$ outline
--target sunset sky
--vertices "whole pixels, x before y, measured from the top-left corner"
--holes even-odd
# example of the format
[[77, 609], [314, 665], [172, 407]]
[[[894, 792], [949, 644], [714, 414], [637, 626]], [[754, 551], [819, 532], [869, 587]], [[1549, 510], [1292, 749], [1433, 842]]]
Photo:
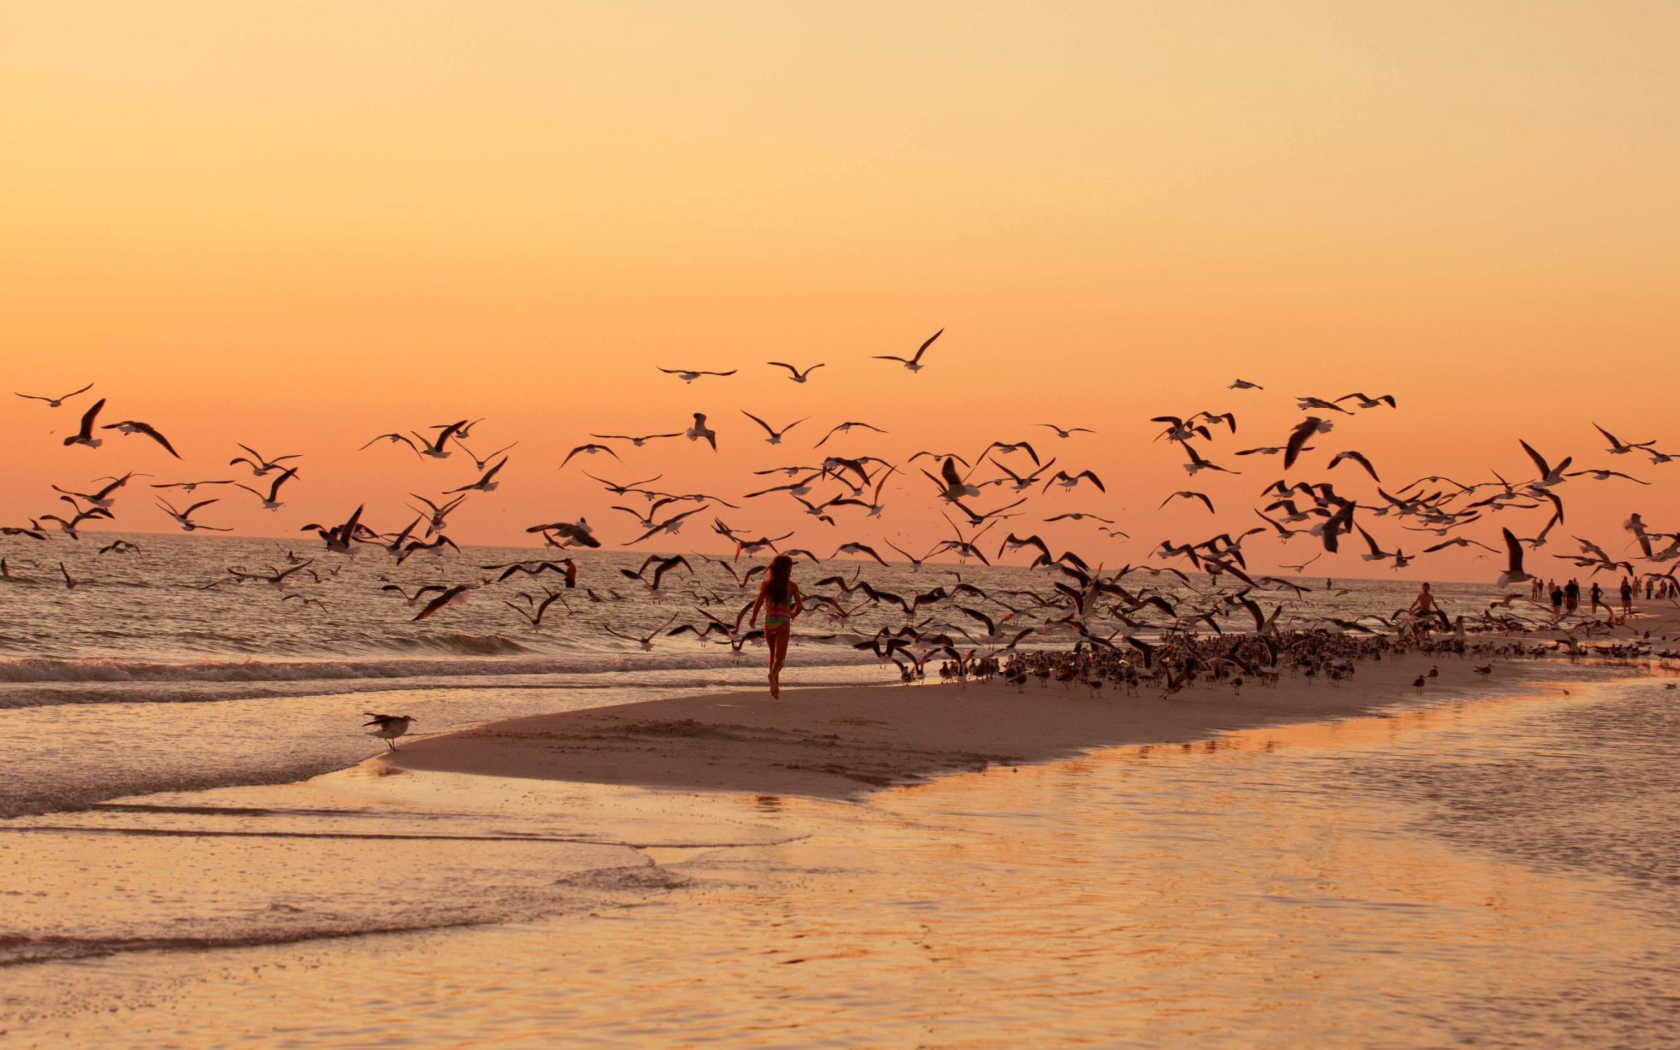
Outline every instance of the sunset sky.
[[[1284, 442], [1298, 395], [1395, 394], [1401, 407], [1347, 418], [1292, 475], [1376, 499], [1351, 463], [1324, 474], [1328, 454], [1357, 447], [1374, 460], [1389, 491], [1430, 472], [1469, 481], [1532, 476], [1517, 440], [1657, 483], [1572, 481], [1560, 490], [1571, 514], [1548, 552], [1573, 550], [1568, 533], [1623, 551], [1622, 518], [1637, 508], [1656, 529], [1680, 529], [1680, 466], [1607, 455], [1592, 423], [1680, 454], [1672, 397], [1680, 371], [1680, 82], [1673, 61], [1680, 6], [1637, 3], [1452, 3], [345, 3], [154, 3], [9, 4], [0, 9], [0, 350], [7, 401], [0, 409], [0, 525], [51, 511], [56, 492], [133, 468], [170, 480], [229, 477], [235, 441], [306, 458], [278, 515], [236, 490], [203, 516], [246, 533], [282, 535], [365, 502], [377, 528], [406, 525], [405, 499], [474, 481], [466, 455], [424, 464], [398, 446], [355, 450], [375, 433], [485, 416], [469, 444], [480, 453], [518, 439], [499, 492], [471, 497], [450, 533], [460, 543], [526, 542], [525, 525], [587, 514], [611, 547], [637, 530], [580, 471], [738, 498], [767, 466], [821, 460], [809, 446], [838, 421], [867, 420], [891, 433], [836, 437], [837, 451], [903, 460], [919, 448], [975, 453], [991, 439], [1026, 439], [1105, 480], [1109, 492], [1048, 493], [1010, 524], [1108, 561], [1142, 561], [1160, 539], [1191, 540], [1251, 526], [1259, 489], [1282, 474], [1280, 461], [1233, 451]], [[831, 530], [780, 498], [721, 515], [754, 535], [792, 527], [822, 555], [847, 538], [923, 549], [948, 533], [926, 480], [908, 466], [879, 522], [851, 511]], [[1242, 476], [1188, 479], [1151, 415], [1235, 410], [1240, 430], [1201, 449]], [[681, 431], [695, 410], [710, 415], [723, 451], [680, 440], [555, 467], [587, 434]], [[110, 398], [103, 421], [145, 419], [171, 437], [186, 463], [133, 436], [92, 451], [58, 444], [97, 395]], [[1447, 552], [1420, 561], [1404, 576], [1492, 580], [1494, 564]], [[147, 490], [132, 488], [117, 505], [122, 529], [168, 531]], [[1131, 543], [1041, 521], [1069, 508], [1118, 518]], [[1258, 569], [1312, 555], [1305, 538], [1248, 547]], [[1545, 515], [1513, 511], [1464, 533], [1497, 546], [1499, 523], [1531, 536]], [[908, 353], [943, 326], [920, 375], [869, 356]], [[1378, 539], [1416, 551], [1435, 539], [1366, 517]], [[711, 548], [708, 513], [656, 549]], [[777, 424], [811, 416], [772, 450], [741, 408]], [[8, 393], [59, 394], [92, 381], [96, 388], [57, 411]], [[1180, 487], [1208, 491], [1221, 512], [1158, 503]], [[656, 366], [741, 370], [687, 386]], [[1314, 570], [1379, 576], [1347, 549]], [[764, 362], [828, 363], [802, 387]], [[1040, 421], [1098, 430], [1060, 442]], [[1267, 390], [1227, 390], [1238, 375]]]

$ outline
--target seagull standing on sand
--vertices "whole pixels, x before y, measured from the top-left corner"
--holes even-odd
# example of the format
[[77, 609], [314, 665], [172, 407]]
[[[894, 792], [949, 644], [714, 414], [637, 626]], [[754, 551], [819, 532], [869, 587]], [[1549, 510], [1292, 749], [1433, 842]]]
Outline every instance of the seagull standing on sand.
[[402, 715], [388, 715], [364, 712], [370, 719], [363, 727], [375, 727], [371, 735], [382, 739], [391, 751], [399, 750], [392, 741], [406, 734], [410, 725], [416, 721], [412, 716]]

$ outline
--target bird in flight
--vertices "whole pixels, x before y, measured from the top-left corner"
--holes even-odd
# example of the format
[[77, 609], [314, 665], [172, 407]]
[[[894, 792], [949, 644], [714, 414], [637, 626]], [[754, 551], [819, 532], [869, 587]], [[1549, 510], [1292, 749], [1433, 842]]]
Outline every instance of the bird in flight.
[[907, 359], [892, 355], [874, 355], [874, 359], [894, 361], [902, 364], [913, 373], [919, 372], [925, 366], [921, 364], [921, 359], [928, 348], [943, 333], [943, 327], [920, 345], [913, 357]]
[[693, 424], [686, 430], [685, 435], [690, 441], [696, 441], [702, 438], [708, 441], [715, 452], [717, 448], [717, 435], [715, 431], [708, 428], [706, 422], [707, 416], [703, 413], [693, 413]]
[[1079, 427], [1064, 428], [1052, 423], [1039, 423], [1037, 425], [1049, 428], [1055, 431], [1059, 437], [1064, 439], [1068, 438], [1075, 433], [1089, 433], [1093, 434], [1096, 432], [1087, 428]]
[[300, 458], [300, 454], [282, 455], [271, 460], [267, 459], [251, 447], [239, 443], [238, 447], [250, 454], [250, 458], [241, 456], [232, 458], [228, 465], [243, 463], [251, 467], [255, 477], [262, 477], [273, 471], [287, 469], [281, 465], [286, 460]]
[[559, 469], [563, 469], [572, 458], [581, 453], [591, 455], [603, 452], [622, 462], [621, 458], [608, 446], [596, 443], [587, 443], [572, 449], [561, 463]]
[[766, 364], [788, 369], [791, 374], [790, 377], [791, 381], [802, 384], [806, 382], [811, 372], [825, 366], [822, 362], [809, 366], [802, 371], [793, 365], [782, 362], [771, 361]]
[[660, 367], [659, 369], [662, 373], [677, 375], [686, 383], [691, 383], [704, 376], [725, 377], [735, 375], [737, 370], [722, 371], [724, 372], [682, 369], [672, 369]]
[[630, 442], [633, 447], [642, 447], [651, 440], [683, 436], [682, 432], [674, 432], [644, 435], [623, 435], [590, 433], [591, 437], [603, 440], [625, 440]]
[[435, 438], [429, 439], [415, 431], [414, 436], [419, 439], [422, 447], [417, 449], [422, 456], [435, 459], [447, 459], [452, 452], [446, 445], [452, 437], [464, 437], [472, 424], [464, 419], [454, 423], [433, 427], [439, 431]]
[[183, 531], [191, 532], [197, 530], [224, 532], [233, 531], [229, 528], [218, 528], [200, 524], [191, 520], [191, 516], [196, 510], [219, 501], [212, 499], [193, 504], [184, 510], [178, 510], [160, 497], [157, 504], [163, 509], [179, 524]]
[[94, 385], [91, 383], [79, 389], [57, 397], [50, 397], [26, 394], [19, 392], [15, 392], [18, 397], [27, 399], [42, 400], [51, 408], [58, 408], [62, 406], [63, 402], [90, 389]]
[[126, 420], [117, 423], [102, 425], [100, 429], [117, 429], [125, 436], [137, 434], [142, 434], [151, 438], [177, 459], [181, 458], [167, 438], [147, 423], [131, 420]]
[[767, 443], [771, 445], [777, 445], [781, 443], [783, 435], [794, 427], [811, 417], [803, 417], [778, 430], [755, 415], [742, 410], [742, 414], [763, 428], [767, 433]]
[[241, 483], [236, 483], [236, 486], [255, 495], [260, 499], [265, 510], [277, 511], [284, 505], [278, 498], [279, 490], [283, 484], [297, 475], [297, 468], [291, 468], [276, 477], [266, 497], [259, 491]]
[[97, 416], [107, 401], [102, 398], [93, 405], [83, 416], [77, 433], [63, 439], [63, 444], [67, 447], [80, 444], [90, 448], [98, 448], [102, 444], [102, 440], [91, 435]]
[[861, 428], [880, 433], [888, 433], [884, 430], [868, 423], [853, 421], [846, 421], [834, 427], [813, 447], [818, 449], [837, 433], [847, 433], [854, 428]]

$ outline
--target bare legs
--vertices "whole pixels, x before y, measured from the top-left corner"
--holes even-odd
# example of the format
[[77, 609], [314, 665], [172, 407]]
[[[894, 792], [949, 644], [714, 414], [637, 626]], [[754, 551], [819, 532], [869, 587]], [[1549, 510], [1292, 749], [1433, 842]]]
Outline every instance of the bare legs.
[[771, 632], [767, 632], [769, 677], [769, 686], [772, 699], [779, 699], [780, 694], [779, 675], [785, 663], [791, 632], [789, 627], [783, 627]]

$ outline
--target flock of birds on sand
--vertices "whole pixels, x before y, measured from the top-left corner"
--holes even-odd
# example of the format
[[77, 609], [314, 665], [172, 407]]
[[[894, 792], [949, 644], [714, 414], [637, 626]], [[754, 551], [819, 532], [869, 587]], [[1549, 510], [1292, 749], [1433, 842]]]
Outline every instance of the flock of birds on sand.
[[[1498, 588], [1534, 581], [1531, 559], [1566, 521], [1562, 490], [1581, 479], [1650, 482], [1610, 468], [1573, 469], [1574, 456], [1551, 460], [1523, 440], [1533, 476], [1459, 481], [1433, 474], [1389, 491], [1371, 458], [1329, 436], [1362, 412], [1399, 410], [1395, 397], [1354, 392], [1337, 398], [1297, 397], [1303, 419], [1270, 444], [1233, 450], [1234, 457], [1278, 460], [1284, 476], [1261, 489], [1247, 527], [1195, 539], [1162, 539], [1150, 557], [1163, 563], [1105, 570], [1070, 549], [1057, 553], [1026, 521], [1049, 491], [1108, 493], [1095, 467], [1062, 463], [1046, 444], [1075, 449], [1090, 427], [1036, 423], [1037, 437], [993, 441], [975, 454], [923, 449], [898, 462], [841, 448], [886, 431], [863, 420], [828, 425], [806, 455], [755, 472], [763, 481], [735, 502], [716, 494], [672, 489], [659, 475], [619, 482], [573, 464], [598, 459], [622, 470], [633, 451], [663, 441], [703, 442], [716, 451], [724, 425], [697, 411], [688, 426], [647, 434], [591, 432], [558, 463], [604, 488], [628, 530], [610, 542], [627, 548], [672, 539], [701, 514], [734, 551], [733, 558], [650, 554], [636, 570], [618, 569], [613, 581], [674, 599], [663, 624], [601, 629], [647, 650], [664, 637], [685, 635], [740, 651], [763, 635], [743, 625], [752, 602], [736, 605], [767, 566], [739, 561], [779, 553], [816, 566], [850, 558], [850, 567], [800, 581], [807, 610], [832, 630], [804, 638], [845, 641], [897, 665], [905, 682], [920, 681], [936, 656], [941, 678], [1158, 686], [1169, 695], [1198, 679], [1265, 683], [1286, 670], [1334, 680], [1351, 672], [1353, 661], [1399, 647], [1502, 653], [1527, 651], [1517, 637], [1545, 624], [1545, 610], [1524, 591], [1506, 594], [1470, 616], [1373, 612], [1352, 618], [1283, 616], [1298, 581], [1249, 571], [1244, 548], [1258, 536], [1287, 543], [1305, 535], [1314, 555], [1285, 569], [1300, 573], [1347, 542], [1364, 562], [1398, 569], [1447, 548], [1480, 547], [1504, 561]], [[377, 553], [399, 565], [419, 555], [441, 558], [455, 578], [409, 591], [389, 581], [381, 587], [421, 622], [484, 591], [496, 594], [529, 630], [538, 630], [581, 589], [591, 603], [624, 598], [598, 580], [579, 588], [580, 565], [571, 552], [601, 548], [611, 532], [580, 517], [533, 522], [524, 530], [550, 554], [470, 567], [448, 533], [450, 518], [466, 501], [494, 494], [517, 441], [480, 456], [469, 444], [482, 419], [465, 418], [374, 435], [360, 449], [399, 446], [424, 461], [470, 460], [472, 475], [430, 497], [411, 492], [413, 519], [390, 533], [373, 528], [358, 505], [339, 521], [301, 525], [320, 545], [314, 558], [284, 551], [285, 565], [258, 571], [237, 564], [204, 586], [267, 584], [288, 601], [326, 608], [319, 598], [287, 590], [303, 578], [338, 571], [321, 560]], [[236, 444], [228, 477], [150, 482], [156, 508], [186, 532], [231, 532], [213, 521], [224, 498], [252, 498], [277, 513], [302, 476], [301, 454], [266, 455], [250, 444]], [[939, 508], [951, 531], [918, 554], [888, 540], [842, 539], [821, 555], [792, 531], [773, 536], [726, 522], [761, 500], [792, 501], [821, 536], [884, 517], [888, 482], [896, 478]], [[129, 468], [86, 485], [59, 486], [54, 510], [0, 529], [0, 535], [47, 544], [52, 533], [79, 542], [87, 526], [114, 523], [116, 499], [144, 473]], [[1675, 582], [1680, 532], [1658, 532], [1634, 513], [1624, 524], [1638, 553], [1619, 557], [1587, 538], [1573, 537], [1579, 551], [1553, 556], [1579, 569]], [[944, 580], [914, 595], [890, 591], [867, 578], [870, 565], [889, 566], [889, 555], [915, 572], [939, 556], [988, 565], [1016, 556], [1048, 585], [984, 590], [947, 567]], [[1238, 473], [1214, 447], [1239, 431], [1236, 412], [1154, 416], [1159, 442], [1178, 451], [1185, 474]], [[112, 420], [103, 397], [90, 402], [64, 445], [100, 451], [111, 437], [140, 438], [179, 462], [181, 455], [158, 426], [136, 419]], [[780, 451], [810, 416], [778, 424], [740, 408], [737, 427]], [[1670, 463], [1654, 440], [1626, 441], [1594, 423], [1609, 456]], [[1579, 651], [1579, 638], [1631, 628], [1612, 619], [1582, 616], [1553, 645]], [[1466, 535], [1514, 512], [1537, 512], [1533, 534], [1502, 526], [1497, 546]], [[1088, 523], [1102, 537], [1127, 537], [1114, 519], [1084, 510], [1062, 510], [1039, 521]], [[907, 356], [875, 355], [917, 374], [927, 367], [941, 328]], [[1369, 478], [1375, 498], [1340, 492], [1328, 475], [1345, 466]], [[725, 382], [739, 370], [659, 369], [686, 384]], [[374, 714], [368, 725], [392, 747], [413, 719]], [[1161, 508], [1180, 500], [1218, 514], [1210, 494], [1190, 487], [1165, 494]], [[17, 394], [57, 411], [93, 390], [92, 383], [60, 396]], [[770, 362], [797, 385], [828, 365]], [[1604, 649], [1612, 655], [1649, 654], [1648, 634]], [[1265, 386], [1240, 378], [1228, 385], [1238, 398], [1257, 396]], [[1400, 529], [1430, 538], [1417, 553], [1404, 553]], [[888, 624], [865, 634], [853, 620], [883, 613]], [[99, 554], [139, 554], [130, 540], [116, 540]], [[0, 557], [0, 582], [21, 580]], [[1296, 467], [1311, 463], [1318, 480], [1301, 479]], [[1382, 518], [1394, 546], [1373, 533]], [[64, 586], [78, 583], [60, 561]]]

